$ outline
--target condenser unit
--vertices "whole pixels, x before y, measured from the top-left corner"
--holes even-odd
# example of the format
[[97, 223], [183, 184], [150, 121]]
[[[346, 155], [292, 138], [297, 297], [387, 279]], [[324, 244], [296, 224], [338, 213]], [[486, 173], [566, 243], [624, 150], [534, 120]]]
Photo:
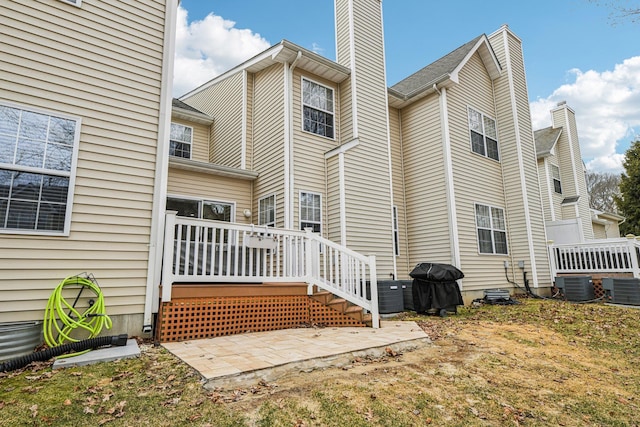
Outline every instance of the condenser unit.
[[557, 276], [555, 282], [556, 286], [564, 297], [565, 300], [576, 302], [595, 300], [593, 283], [591, 276]]
[[611, 298], [611, 302], [615, 304], [636, 305], [640, 305], [640, 279], [634, 278], [603, 278], [602, 285], [605, 292]]

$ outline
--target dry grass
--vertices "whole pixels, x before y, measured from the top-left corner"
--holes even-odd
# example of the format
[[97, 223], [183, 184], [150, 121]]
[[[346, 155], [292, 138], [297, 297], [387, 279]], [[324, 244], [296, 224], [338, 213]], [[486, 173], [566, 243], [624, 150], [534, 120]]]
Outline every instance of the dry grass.
[[129, 426], [136, 425], [171, 426], [185, 425], [204, 426], [481, 426], [527, 425], [534, 426], [640, 426], [640, 371], [637, 366], [640, 359], [640, 311], [602, 305], [581, 305], [552, 301], [525, 300], [523, 304], [512, 306], [486, 306], [476, 309], [462, 308], [458, 315], [442, 319], [434, 317], [414, 317], [434, 340], [434, 347], [378, 360], [355, 360], [350, 369], [330, 369], [305, 374], [295, 373], [272, 384], [259, 384], [248, 390], [208, 392], [202, 388], [198, 375], [160, 348], [145, 347], [141, 358], [53, 372], [46, 364], [20, 372], [0, 375], [0, 424], [34, 426]]

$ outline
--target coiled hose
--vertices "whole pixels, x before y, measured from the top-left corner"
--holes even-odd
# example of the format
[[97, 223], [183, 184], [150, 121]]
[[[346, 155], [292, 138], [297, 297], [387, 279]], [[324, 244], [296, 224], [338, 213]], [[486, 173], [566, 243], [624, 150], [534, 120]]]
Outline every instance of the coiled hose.
[[[68, 343], [73, 343], [96, 337], [104, 327], [111, 329], [113, 323], [107, 315], [102, 292], [93, 276], [84, 274], [68, 277], [61, 281], [50, 296], [45, 311], [43, 330], [45, 342], [50, 347], [56, 347]], [[89, 307], [81, 313], [75, 306], [82, 293], [85, 289], [91, 290], [96, 298], [89, 301]], [[64, 289], [73, 287], [80, 290], [73, 304], [69, 303], [63, 295]], [[90, 348], [64, 355], [60, 357], [69, 357], [89, 352]]]

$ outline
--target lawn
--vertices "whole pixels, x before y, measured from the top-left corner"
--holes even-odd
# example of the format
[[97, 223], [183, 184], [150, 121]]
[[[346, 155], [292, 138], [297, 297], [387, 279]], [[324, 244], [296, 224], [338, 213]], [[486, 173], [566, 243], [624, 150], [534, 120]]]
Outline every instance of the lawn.
[[378, 360], [356, 359], [349, 367], [304, 373], [293, 372], [275, 383], [259, 383], [250, 389], [206, 391], [198, 375], [160, 347], [142, 344], [141, 358], [53, 371], [47, 362], [16, 372], [0, 374], [0, 426], [17, 426], [313, 426], [640, 426], [640, 310], [599, 304], [583, 304], [525, 299], [520, 305], [461, 308], [458, 315], [445, 318], [403, 315], [405, 319], [417, 321], [433, 339], [434, 346], [403, 354], [391, 354]]

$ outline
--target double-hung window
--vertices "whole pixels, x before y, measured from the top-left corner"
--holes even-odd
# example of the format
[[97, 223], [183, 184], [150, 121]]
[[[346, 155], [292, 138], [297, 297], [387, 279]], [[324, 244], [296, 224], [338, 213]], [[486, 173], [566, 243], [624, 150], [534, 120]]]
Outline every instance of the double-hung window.
[[507, 254], [506, 222], [504, 212], [502, 208], [479, 204], [475, 204], [475, 211], [479, 251], [480, 253], [489, 254]]
[[171, 123], [170, 136], [170, 141], [169, 154], [172, 156], [191, 159], [192, 138], [193, 128], [179, 124]]
[[551, 164], [552, 181], [555, 193], [562, 194], [562, 187], [561, 183], [559, 167], [555, 165]]
[[81, 122], [79, 118], [64, 117], [57, 114], [33, 110], [16, 106], [0, 104], [0, 230], [6, 230], [58, 234], [68, 234], [70, 225], [71, 208]]
[[311, 228], [313, 232], [321, 233], [321, 195], [317, 193], [305, 192], [300, 192], [300, 229], [303, 230], [307, 228]]
[[334, 139], [334, 99], [333, 90], [327, 87], [303, 78], [302, 83], [303, 124], [303, 130], [309, 132], [322, 136]]
[[481, 155], [495, 160], [499, 160], [499, 155], [497, 135], [496, 124], [495, 120], [469, 107], [468, 112], [472, 151]]
[[271, 195], [259, 199], [258, 204], [258, 224], [267, 226], [271, 227], [275, 227], [275, 195]]

